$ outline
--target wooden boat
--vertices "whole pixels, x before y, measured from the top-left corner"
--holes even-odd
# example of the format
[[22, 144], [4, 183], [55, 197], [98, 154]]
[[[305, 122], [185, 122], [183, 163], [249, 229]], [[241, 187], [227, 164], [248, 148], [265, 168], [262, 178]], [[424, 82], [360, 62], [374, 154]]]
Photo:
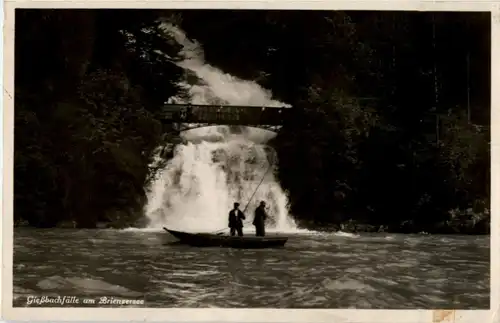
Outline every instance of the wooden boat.
[[190, 233], [172, 230], [166, 228], [162, 228], [166, 231], [178, 239], [181, 243], [199, 247], [223, 247], [247, 249], [253, 249], [270, 248], [283, 247], [287, 241], [289, 237], [267, 236], [263, 237], [249, 236], [244, 236], [242, 237], [211, 233]]

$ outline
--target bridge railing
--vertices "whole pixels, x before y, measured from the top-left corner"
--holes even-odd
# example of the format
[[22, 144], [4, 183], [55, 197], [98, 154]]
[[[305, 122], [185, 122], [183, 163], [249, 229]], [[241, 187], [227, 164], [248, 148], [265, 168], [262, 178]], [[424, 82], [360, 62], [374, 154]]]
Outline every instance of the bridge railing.
[[205, 123], [235, 125], [282, 125], [287, 110], [291, 108], [279, 107], [238, 106], [216, 105], [200, 105], [178, 104], [170, 104], [164, 106], [162, 110], [165, 118], [173, 122], [192, 123]]

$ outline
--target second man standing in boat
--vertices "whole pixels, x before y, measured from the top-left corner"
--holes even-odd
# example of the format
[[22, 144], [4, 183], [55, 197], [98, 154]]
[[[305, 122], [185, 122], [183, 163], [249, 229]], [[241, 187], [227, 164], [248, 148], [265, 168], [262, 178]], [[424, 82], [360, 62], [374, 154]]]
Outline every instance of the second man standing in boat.
[[256, 236], [265, 236], [265, 221], [267, 218], [267, 214], [265, 209], [266, 205], [265, 201], [261, 201], [260, 204], [255, 211], [255, 217], [254, 215], [253, 225], [255, 226], [256, 232]]
[[229, 224], [230, 232], [231, 236], [234, 236], [237, 231], [238, 235], [239, 236], [243, 236], [243, 222], [246, 218], [244, 214], [240, 209], [239, 211], [239, 203], [235, 202], [237, 203], [234, 203], [234, 207], [229, 213]]

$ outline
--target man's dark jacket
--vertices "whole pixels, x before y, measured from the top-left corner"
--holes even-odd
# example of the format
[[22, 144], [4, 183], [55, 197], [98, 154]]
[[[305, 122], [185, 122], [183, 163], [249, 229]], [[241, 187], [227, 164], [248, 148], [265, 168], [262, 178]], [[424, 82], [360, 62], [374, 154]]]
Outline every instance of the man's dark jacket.
[[242, 228], [243, 226], [243, 220], [247, 219], [246, 218], [244, 214], [240, 209], [236, 210], [234, 209], [229, 212], [229, 225], [228, 223], [229, 228]]

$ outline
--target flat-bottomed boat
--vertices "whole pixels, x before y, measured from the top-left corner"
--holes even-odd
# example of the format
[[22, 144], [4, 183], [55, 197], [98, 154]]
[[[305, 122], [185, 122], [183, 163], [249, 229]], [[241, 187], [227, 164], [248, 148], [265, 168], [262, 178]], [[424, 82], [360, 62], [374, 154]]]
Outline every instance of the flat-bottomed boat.
[[220, 233], [219, 234], [211, 233], [191, 233], [173, 230], [166, 228], [162, 228], [166, 231], [178, 239], [181, 243], [198, 247], [224, 247], [246, 249], [255, 249], [270, 248], [283, 247], [287, 241], [289, 237], [277, 236], [266, 236], [262, 237], [252, 236], [231, 236]]

